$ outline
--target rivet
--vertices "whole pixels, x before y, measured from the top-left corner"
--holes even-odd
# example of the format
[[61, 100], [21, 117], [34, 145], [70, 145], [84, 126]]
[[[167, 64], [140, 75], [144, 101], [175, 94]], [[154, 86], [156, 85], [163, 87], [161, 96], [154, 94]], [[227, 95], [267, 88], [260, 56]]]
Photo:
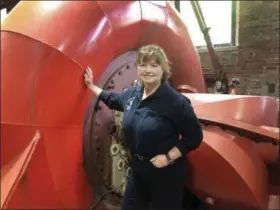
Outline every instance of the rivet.
[[215, 201], [214, 199], [210, 197], [206, 197], [205, 201], [207, 204], [214, 205]]

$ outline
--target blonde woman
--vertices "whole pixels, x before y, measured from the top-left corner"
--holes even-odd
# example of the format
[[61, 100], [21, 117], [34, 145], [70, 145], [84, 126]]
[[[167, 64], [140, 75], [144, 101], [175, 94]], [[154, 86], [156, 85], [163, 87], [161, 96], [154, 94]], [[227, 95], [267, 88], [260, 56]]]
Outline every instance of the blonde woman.
[[121, 93], [116, 93], [103, 90], [92, 84], [92, 71], [88, 67], [85, 74], [85, 83], [90, 90], [111, 109], [124, 112], [124, 116], [122, 126], [126, 140], [132, 156], [132, 173], [128, 180], [123, 205], [123, 210], [150, 209], [181, 209], [182, 200], [182, 191], [185, 181], [186, 164], [185, 155], [192, 150], [198, 148], [203, 138], [202, 130], [199, 122], [188, 99], [169, 86], [167, 82], [171, 74], [168, 59], [162, 48], [155, 45], [147, 45], [139, 49], [137, 56], [137, 66], [140, 83], [138, 86], [129, 88], [125, 91]]

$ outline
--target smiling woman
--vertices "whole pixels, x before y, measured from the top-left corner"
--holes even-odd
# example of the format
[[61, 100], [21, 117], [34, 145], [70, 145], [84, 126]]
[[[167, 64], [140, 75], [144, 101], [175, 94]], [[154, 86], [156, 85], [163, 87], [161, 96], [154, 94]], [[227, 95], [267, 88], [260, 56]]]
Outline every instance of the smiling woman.
[[167, 56], [162, 48], [157, 45], [149, 44], [141, 47], [138, 51], [136, 61], [138, 76], [140, 80], [140, 84], [135, 87], [129, 88], [123, 92], [119, 93], [103, 90], [92, 83], [93, 77], [91, 69], [87, 68], [85, 74], [85, 83], [90, 90], [110, 109], [123, 113], [122, 129], [124, 136], [124, 140], [132, 157], [131, 166], [131, 174], [127, 179], [127, 185], [124, 193], [123, 210], [144, 209], [151, 207], [151, 209], [180, 209], [182, 202], [182, 190], [184, 186], [186, 173], [186, 161], [185, 157], [187, 153], [198, 148], [202, 142], [203, 136], [202, 129], [189, 100], [180, 94], [174, 89], [166, 83], [170, 75], [170, 70]]
[[[148, 82], [148, 80], [153, 80], [153, 78], [159, 81], [164, 81], [168, 80], [171, 75], [168, 58], [166, 56], [162, 49], [155, 45], [146, 45], [139, 50], [137, 58], [137, 63], [139, 66], [138, 71], [139, 69], [139, 74], [142, 81]], [[147, 66], [150, 66], [153, 71], [151, 72], [146, 72]]]

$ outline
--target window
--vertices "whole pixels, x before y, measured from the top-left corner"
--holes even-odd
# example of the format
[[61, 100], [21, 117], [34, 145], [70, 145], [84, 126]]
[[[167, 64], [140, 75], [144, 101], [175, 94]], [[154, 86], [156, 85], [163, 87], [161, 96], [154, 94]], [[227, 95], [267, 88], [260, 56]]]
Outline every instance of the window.
[[[210, 29], [209, 33], [211, 38], [212, 44], [215, 46], [230, 46], [235, 45], [235, 15], [236, 1], [199, 1], [200, 5], [206, 24]], [[188, 28], [191, 38], [195, 46], [199, 48], [206, 46], [206, 43], [191, 5], [190, 1], [179, 1], [176, 7], [180, 13], [183, 20], [186, 24]]]
[[3, 9], [1, 9], [1, 24], [3, 22], [7, 15], [7, 9], [5, 8]]

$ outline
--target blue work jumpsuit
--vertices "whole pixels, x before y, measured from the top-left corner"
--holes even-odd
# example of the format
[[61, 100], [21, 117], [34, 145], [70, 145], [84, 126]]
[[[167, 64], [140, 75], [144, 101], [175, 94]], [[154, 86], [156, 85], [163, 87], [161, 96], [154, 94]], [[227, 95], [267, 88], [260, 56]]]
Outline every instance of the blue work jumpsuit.
[[[163, 82], [153, 94], [145, 99], [141, 100], [143, 92], [143, 84], [126, 89], [123, 93], [117, 93], [106, 91], [102, 91], [99, 97], [110, 109], [116, 110], [124, 112], [122, 126], [126, 143], [132, 155], [132, 173], [128, 180], [123, 202], [123, 210], [164, 209], [180, 209], [182, 204], [182, 190], [185, 182], [186, 174], [186, 160], [185, 155], [190, 151], [198, 148], [203, 138], [202, 129], [189, 100], [184, 96], [172, 88], [167, 82]], [[156, 168], [149, 160], [159, 154], [165, 154], [175, 146], [184, 154], [172, 164], [162, 168]]]

